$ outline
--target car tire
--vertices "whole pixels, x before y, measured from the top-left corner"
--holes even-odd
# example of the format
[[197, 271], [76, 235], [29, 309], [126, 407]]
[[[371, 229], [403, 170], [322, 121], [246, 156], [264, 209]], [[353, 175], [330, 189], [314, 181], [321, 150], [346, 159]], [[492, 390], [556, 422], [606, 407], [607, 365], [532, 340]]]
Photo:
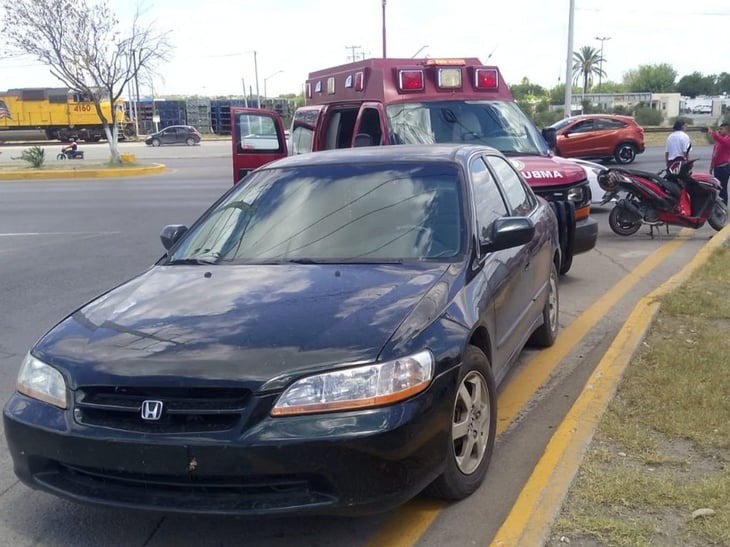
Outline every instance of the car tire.
[[196, 144], [196, 140], [192, 137], [188, 137], [186, 141], [186, 144], [189, 146], [193, 146]]
[[569, 200], [562, 202], [564, 210], [564, 217], [566, 225], [566, 237], [565, 244], [561, 249], [562, 258], [559, 273], [561, 275], [566, 275], [572, 266], [574, 254], [576, 225], [575, 204]]
[[552, 201], [550, 204], [556, 216], [558, 224], [558, 238], [561, 251], [561, 262], [558, 270], [560, 275], [566, 274], [570, 269], [572, 265], [575, 233], [575, 218], [574, 207], [572, 203], [563, 201]]
[[534, 331], [529, 340], [529, 344], [540, 347], [549, 347], [554, 344], [558, 334], [559, 302], [558, 275], [555, 265], [553, 264], [548, 282], [548, 292], [545, 305], [542, 312], [543, 318], [543, 323], [538, 329]]
[[161, 141], [159, 139], [155, 138], [153, 139], [152, 139], [150, 144], [154, 147], [158, 147], [161, 145]]
[[458, 386], [454, 393], [445, 468], [443, 472], [426, 490], [426, 494], [442, 499], [455, 500], [463, 499], [475, 491], [482, 483], [491, 459], [496, 435], [496, 386], [488, 358], [481, 350], [469, 344], [465, 351], [459, 374]]
[[624, 165], [632, 163], [635, 159], [637, 154], [637, 150], [636, 146], [631, 143], [625, 142], [618, 145], [614, 153], [614, 159], [616, 163]]

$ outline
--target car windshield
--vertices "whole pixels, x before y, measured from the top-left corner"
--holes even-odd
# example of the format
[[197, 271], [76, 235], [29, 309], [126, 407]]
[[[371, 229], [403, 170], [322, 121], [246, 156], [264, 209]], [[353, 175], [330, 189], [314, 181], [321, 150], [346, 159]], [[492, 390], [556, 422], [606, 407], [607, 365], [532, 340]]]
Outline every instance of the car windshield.
[[184, 264], [201, 263], [352, 262], [397, 262], [415, 260], [456, 260], [461, 254], [465, 241], [460, 170], [454, 163], [421, 162], [392, 164], [318, 165], [265, 169], [254, 172], [191, 228], [167, 262]]
[[391, 142], [395, 144], [434, 143], [457, 143], [466, 142], [491, 146], [508, 155], [548, 155], [548, 146], [535, 126], [514, 102], [500, 100], [484, 101], [440, 101], [409, 103], [390, 105], [386, 110]]

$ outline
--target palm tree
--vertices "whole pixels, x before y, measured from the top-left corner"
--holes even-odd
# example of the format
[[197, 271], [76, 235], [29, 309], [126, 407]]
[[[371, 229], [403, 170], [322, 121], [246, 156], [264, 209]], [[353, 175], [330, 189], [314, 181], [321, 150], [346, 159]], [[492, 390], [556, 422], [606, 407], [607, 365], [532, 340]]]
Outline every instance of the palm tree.
[[601, 67], [603, 60], [599, 50], [589, 46], [583, 46], [580, 50], [573, 53], [574, 61], [573, 67], [574, 81], [577, 85], [582, 78], [583, 88], [584, 95], [588, 88], [593, 82], [593, 76], [605, 77], [605, 73]]

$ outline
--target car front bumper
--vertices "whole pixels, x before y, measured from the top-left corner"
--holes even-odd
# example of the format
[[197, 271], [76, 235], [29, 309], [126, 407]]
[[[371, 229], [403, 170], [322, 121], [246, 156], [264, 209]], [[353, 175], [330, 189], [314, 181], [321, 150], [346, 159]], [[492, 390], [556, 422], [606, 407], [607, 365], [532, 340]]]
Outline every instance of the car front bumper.
[[450, 439], [450, 427], [457, 368], [435, 379], [428, 390], [402, 403], [363, 411], [277, 418], [266, 416], [247, 430], [211, 435], [153, 435], [78, 425], [71, 410], [64, 411], [15, 392], [4, 409], [5, 433], [17, 476], [27, 485], [74, 501], [108, 506], [178, 513], [253, 515], [300, 514], [365, 514], [386, 511], [414, 497], [443, 471]]

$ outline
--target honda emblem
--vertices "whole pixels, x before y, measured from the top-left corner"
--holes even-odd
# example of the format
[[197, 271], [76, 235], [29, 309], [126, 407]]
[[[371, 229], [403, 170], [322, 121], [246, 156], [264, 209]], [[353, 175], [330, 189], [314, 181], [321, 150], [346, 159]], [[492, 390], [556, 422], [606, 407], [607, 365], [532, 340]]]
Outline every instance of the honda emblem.
[[141, 416], [143, 420], [150, 421], [155, 421], [159, 420], [162, 416], [163, 402], [158, 400], [146, 400], [142, 402], [141, 411]]

